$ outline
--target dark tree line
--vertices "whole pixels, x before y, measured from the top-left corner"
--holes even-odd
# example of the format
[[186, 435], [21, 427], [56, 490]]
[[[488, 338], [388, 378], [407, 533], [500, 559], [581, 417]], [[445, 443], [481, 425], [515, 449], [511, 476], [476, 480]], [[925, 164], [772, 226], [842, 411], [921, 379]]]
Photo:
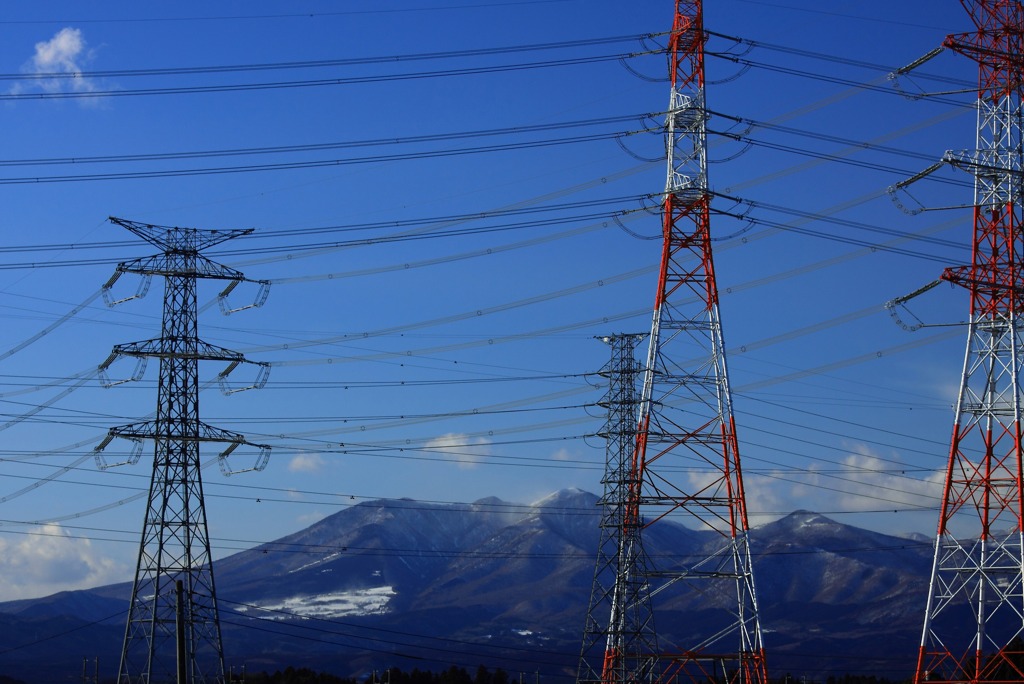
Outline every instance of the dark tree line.
[[873, 675], [852, 675], [849, 674], [841, 676], [829, 676], [826, 681], [826, 684], [900, 684], [884, 677], [877, 677]]
[[842, 675], [830, 675], [823, 682], [806, 679], [788, 674], [782, 677], [772, 679], [770, 684], [909, 684], [909, 680], [904, 680], [900, 679], [894, 680], [884, 677], [880, 677], [873, 675], [846, 674]]
[[[472, 676], [465, 668], [454, 666], [438, 672], [416, 669], [406, 672], [396, 667], [373, 673], [368, 677], [359, 679], [346, 678], [322, 672], [316, 672], [310, 669], [289, 667], [272, 673], [247, 673], [243, 684], [510, 684], [508, 673], [500, 668], [491, 671], [481, 664]], [[242, 681], [235, 679], [236, 684]]]

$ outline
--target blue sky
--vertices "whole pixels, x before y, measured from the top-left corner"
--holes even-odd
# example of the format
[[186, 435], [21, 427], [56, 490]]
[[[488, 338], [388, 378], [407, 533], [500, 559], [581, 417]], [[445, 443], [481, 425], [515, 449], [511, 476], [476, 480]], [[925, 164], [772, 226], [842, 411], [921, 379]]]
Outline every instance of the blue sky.
[[[662, 33], [671, 26], [672, 3], [565, 0], [179, 3], [170, 8], [111, 1], [88, 11], [72, 1], [11, 6], [0, 23], [3, 255], [0, 265], [0, 396], [4, 421], [0, 469], [0, 564], [4, 600], [129, 578], [133, 566], [152, 454], [135, 465], [99, 471], [89, 453], [110, 427], [142, 419], [156, 407], [155, 362], [142, 381], [103, 389], [92, 374], [114, 345], [158, 336], [162, 284], [155, 281], [147, 296], [110, 309], [97, 294], [118, 261], [152, 254], [154, 249], [106, 220], [110, 215], [161, 225], [256, 231], [210, 252], [211, 257], [273, 284], [265, 306], [224, 317], [216, 306], [217, 283], [200, 284], [201, 336], [274, 366], [266, 389], [224, 397], [214, 385], [202, 393], [203, 420], [274, 448], [267, 470], [224, 478], [215, 466], [205, 471], [211, 535], [218, 556], [287, 534], [356, 502], [379, 497], [466, 502], [489, 496], [525, 503], [567, 486], [599, 492], [603, 453], [599, 378], [609, 350], [594, 336], [649, 330], [659, 249], [656, 205], [666, 177], [659, 125], [668, 97]], [[970, 93], [912, 100], [895, 93], [886, 76], [970, 25], [955, 0], [892, 2], [708, 1], [711, 185], [720, 195], [713, 223], [722, 311], [752, 523], [762, 524], [795, 509], [811, 509], [872, 529], [932, 534], [966, 333], [961, 325], [908, 331], [896, 326], [883, 306], [969, 259], [967, 210], [903, 212], [885, 190], [943, 155], [975, 144]], [[908, 89], [956, 92], [976, 81], [974, 63], [946, 53], [921, 69], [934, 77], [900, 81]], [[926, 323], [955, 324], [967, 316], [967, 293], [944, 286], [913, 302]], [[970, 204], [969, 178], [945, 173], [913, 187], [913, 197], [930, 207]], [[134, 294], [138, 282], [126, 275], [115, 286], [119, 296]], [[257, 295], [243, 286], [230, 296], [237, 307]], [[110, 373], [124, 378], [132, 365], [121, 361]], [[108, 446], [111, 461], [128, 446]], [[222, 369], [207, 363], [204, 381]]]

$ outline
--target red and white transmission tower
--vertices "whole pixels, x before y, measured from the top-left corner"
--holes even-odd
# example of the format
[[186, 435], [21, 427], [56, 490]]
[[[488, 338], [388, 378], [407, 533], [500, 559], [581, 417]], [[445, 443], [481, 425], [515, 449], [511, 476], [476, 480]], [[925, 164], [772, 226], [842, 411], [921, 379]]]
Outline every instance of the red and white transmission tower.
[[948, 36], [943, 46], [979, 62], [976, 150], [945, 154], [944, 162], [973, 174], [975, 182], [972, 264], [946, 269], [941, 278], [970, 291], [970, 315], [967, 347], [948, 460], [924, 625], [914, 682], [1024, 682], [1024, 485], [1022, 481], [1021, 366], [1024, 361], [1024, 341], [1017, 317], [1024, 309], [1024, 254], [1020, 198], [1022, 175], [1022, 94], [1024, 70], [1024, 8], [1019, 0], [960, 0], [976, 26], [976, 31]]
[[[638, 409], [638, 425], [622, 537], [627, 538], [636, 532], [628, 526], [636, 522], [642, 531], [666, 518], [715, 533], [716, 542], [704, 546], [697, 556], [650, 558], [650, 567], [640, 561], [642, 555], [620, 556], [634, 566], [620, 569], [616, 576], [631, 585], [616, 588], [624, 596], [638, 583], [651, 600], [654, 617], [658, 617], [658, 599], [679, 598], [679, 591], [689, 591], [688, 598], [721, 617], [672, 627], [659, 623], [656, 667], [649, 668], [649, 660], [621, 651], [612, 636], [630, 632], [626, 624], [610, 624], [600, 681], [611, 683], [642, 681], [673, 681], [688, 677], [694, 682], [767, 683], [765, 660], [752, 568], [745, 497], [725, 358], [710, 234], [710, 193], [707, 180], [705, 80], [704, 59], [706, 38], [701, 0], [676, 0], [674, 21], [667, 48], [671, 95], [666, 124], [667, 180], [663, 204], [663, 247], [653, 320]], [[631, 657], [638, 670], [626, 673], [622, 659]], [[628, 611], [619, 611], [611, 615], [611, 622], [627, 620]], [[672, 645], [660, 637], [670, 631], [674, 636]]]

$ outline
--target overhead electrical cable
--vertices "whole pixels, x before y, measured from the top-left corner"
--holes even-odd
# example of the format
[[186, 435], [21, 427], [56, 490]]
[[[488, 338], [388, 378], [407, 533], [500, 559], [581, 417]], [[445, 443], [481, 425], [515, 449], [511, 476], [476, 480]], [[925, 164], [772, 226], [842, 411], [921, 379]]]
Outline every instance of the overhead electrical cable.
[[[965, 242], [931, 237], [919, 232], [911, 233], [889, 228], [817, 213], [778, 205], [758, 200], [738, 200], [753, 208], [761, 208], [780, 213], [809, 219], [816, 222], [825, 222], [840, 226], [902, 238], [910, 238], [914, 241], [952, 249], [969, 251], [969, 247]], [[962, 222], [951, 220], [944, 225], [950, 228]]]
[[[722, 53], [714, 54], [707, 54], [743, 67], [759, 69], [796, 77], [830, 83], [847, 87], [858, 90], [905, 97], [903, 93], [885, 84], [888, 79], [888, 73], [866, 82], [857, 81], [826, 74], [812, 72], [792, 67], [786, 67], [752, 60]], [[953, 107], [964, 109], [973, 108], [973, 103], [965, 99], [961, 101], [942, 97], [934, 96], [928, 98], [930, 102], [934, 102]], [[976, 91], [976, 85], [971, 91]]]
[[[848, 455], [862, 455], [846, 447], [829, 444], [804, 437], [796, 437], [754, 425], [746, 429], [761, 434], [781, 438], [791, 442], [797, 442]], [[861, 444], [887, 447], [908, 453], [914, 453], [934, 458], [935, 453], [872, 440], [865, 440], [858, 437], [849, 436]], [[743, 414], [771, 422], [794, 427], [804, 431], [824, 434], [837, 437], [845, 436], [819, 429], [809, 429], [805, 426], [789, 421], [775, 420], [769, 417], [747, 411]], [[877, 473], [877, 469], [846, 462], [841, 463], [819, 456], [801, 456], [806, 459], [844, 466], [846, 470], [868, 474]], [[894, 464], [901, 467], [899, 470], [888, 470], [889, 474], [900, 476], [908, 467], [905, 462], [875, 455], [869, 457], [881, 462]], [[940, 472], [940, 467], [926, 469], [930, 473]], [[762, 458], [758, 460], [775, 465], [782, 465]], [[816, 474], [815, 470], [804, 470], [809, 474]], [[786, 452], [798, 456], [795, 452]], [[923, 469], [914, 469], [919, 472]]]
[[[899, 66], [886, 65], [825, 53], [801, 49], [779, 44], [733, 36], [708, 30], [709, 35], [725, 39], [740, 45], [747, 45], [755, 48], [759, 48], [849, 66], [853, 66], [880, 73], [888, 74], [898, 70]], [[919, 76], [927, 79], [956, 85], [967, 88], [976, 88], [976, 82], [963, 79], [957, 79], [944, 74], [930, 74], [914, 72]]]
[[[890, 141], [901, 138], [965, 114], [961, 111], [944, 111], [936, 115], [925, 119], [915, 120], [913, 123], [890, 132], [861, 142], [855, 142], [834, 154], [846, 156], [862, 152], [866, 146], [881, 145]], [[815, 159], [810, 161], [765, 174], [751, 180], [732, 184], [726, 193], [731, 194], [739, 193], [749, 187], [759, 185], [811, 169], [826, 163], [823, 159]], [[833, 102], [856, 94], [856, 88], [816, 102], [787, 114], [761, 123], [765, 125], [778, 126], [782, 123], [823, 107]], [[878, 196], [883, 195], [879, 191]]]
[[[852, 153], [861, 150], [867, 146], [879, 146], [879, 140], [883, 140], [901, 136], [925, 126], [932, 124], [949, 117], [950, 113], [949, 112], [919, 124], [903, 129], [869, 142], [846, 141], [845, 139], [837, 139], [835, 140], [850, 143], [847, 152]], [[749, 122], [761, 126], [774, 128], [780, 130], [795, 131], [796, 129], [787, 128], [772, 122]], [[362, 227], [370, 228], [379, 226], [384, 227], [388, 226], [389, 222], [381, 222], [378, 224], [368, 224], [352, 226], [337, 227], [340, 230], [351, 228], [355, 229]], [[294, 233], [300, 233], [304, 231], [311, 233], [321, 230], [328, 231], [336, 227], [323, 227], [321, 228], [291, 230]], [[33, 247], [27, 246], [23, 248], [19, 247], [5, 248], [11, 251], [17, 251], [33, 249], [49, 249], [49, 247], [43, 246]], [[92, 245], [66, 245], [54, 246], [51, 248], [73, 248], [92, 247]], [[468, 215], [465, 217], [451, 217], [443, 220], [467, 220], [478, 217], [472, 215]], [[645, 170], [652, 164], [646, 164], [629, 170], [628, 173], [634, 173], [641, 170]], [[270, 231], [269, 234], [274, 235], [280, 235], [289, 234], [289, 230], [281, 231]], [[743, 187], [750, 186], [750, 181], [740, 186], [735, 186], [729, 190], [734, 191]], [[492, 212], [485, 212], [489, 215], [494, 215], [504, 211], [500, 209]], [[269, 233], [264, 231], [255, 236], [262, 238]], [[126, 245], [129, 243], [101, 243], [109, 245]], [[478, 132], [467, 133], [470, 135], [475, 135], [488, 132]], [[793, 170], [799, 170], [804, 167], [793, 167]], [[743, 119], [737, 119], [737, 117], [728, 117], [743, 121], [750, 121]], [[551, 124], [554, 126], [559, 126], [564, 124]], [[362, 141], [368, 144], [374, 141]], [[25, 266], [37, 266], [37, 264], [31, 264]], [[67, 262], [62, 262], [61, 265], [67, 265]], [[773, 178], [778, 174], [769, 175]], [[422, 219], [425, 221], [431, 221], [431, 219]], [[784, 119], [787, 117], [780, 117], [777, 119]], [[569, 192], [575, 191], [571, 188]], [[262, 261], [252, 263], [263, 263]], [[624, 117], [628, 119], [633, 117]]]
[[[897, 501], [897, 499], [881, 498], [879, 492], [892, 492], [899, 495], [899, 503], [906, 505], [915, 505], [906, 498], [924, 499], [932, 503], [918, 505], [931, 508], [938, 497], [941, 486], [936, 483], [930, 483], [926, 480], [911, 477], [905, 474], [888, 474], [888, 477], [900, 480], [904, 483], [900, 486], [882, 484], [880, 480], [865, 481], [864, 476], [872, 473], [851, 467], [842, 475], [817, 469], [809, 469], [798, 472], [813, 480], [819, 478], [851, 484], [871, 490], [871, 494], [864, 493], [862, 497], [874, 500]], [[933, 495], [912, 491], [911, 484], [918, 485], [933, 484], [937, 492]], [[759, 463], [776, 464], [779, 462], [747, 453], [743, 456]], [[749, 471], [745, 468], [745, 472], [770, 477], [779, 475], [781, 471], [767, 471], [760, 469]], [[842, 490], [850, 496], [862, 496], [859, 491]], [[820, 483], [804, 481], [804, 486], [817, 488]], [[823, 486], [821, 487], [830, 491], [839, 491]], [[789, 481], [794, 482], [799, 481], [790, 476]], [[852, 476], [859, 475], [858, 479]], [[785, 472], [791, 472], [787, 468]]]
[[385, 65], [408, 62], [455, 59], [567, 49], [621, 43], [636, 43], [645, 38], [646, 34], [627, 35], [508, 46], [364, 57], [225, 65], [214, 65], [183, 67], [163, 67], [108, 70], [89, 70], [22, 73], [0, 73], [0, 80], [46, 80], [61, 79], [66, 80], [125, 77], [168, 76], [273, 71], [380, 64]]
[[[592, 508], [524, 504], [491, 500], [472, 502], [425, 500], [410, 501], [406, 498], [389, 499], [371, 496], [244, 484], [212, 481], [207, 486], [213, 490], [248, 491], [257, 492], [250, 494], [230, 494], [211, 491], [209, 497], [255, 502], [310, 506], [326, 505], [346, 509], [357, 506], [350, 501], [360, 500], [379, 507], [407, 510], [423, 510], [439, 513], [463, 514], [476, 509], [533, 515], [538, 511], [556, 513], [560, 516], [599, 517], [600, 513]], [[0, 525], [16, 525], [35, 526], [83, 518], [139, 499], [146, 489], [145, 484], [129, 485], [64, 480], [65, 484], [133, 490], [135, 495], [86, 510], [38, 520], [0, 520]], [[903, 467], [891, 469], [872, 468], [864, 471], [876, 474], [896, 474], [908, 471], [936, 473], [935, 469], [911, 469]], [[767, 471], [751, 468], [751, 472], [809, 474], [806, 469], [783, 465]], [[108, 471], [105, 477], [115, 474], [121, 477], [140, 480], [149, 476], [122, 471]], [[817, 470], [812, 473], [833, 472], [849, 473], [852, 469], [829, 459], [818, 459], [841, 467], [834, 471]], [[63, 526], [69, 529], [96, 530], [101, 528], [74, 526]], [[319, 500], [296, 498], [296, 494], [321, 497]], [[838, 511], [818, 511], [831, 514], [851, 513], [856, 511]], [[91, 473], [95, 470], [76, 467], [75, 470]], [[10, 475], [17, 479], [34, 479], [29, 476]], [[203, 465], [205, 469], [213, 464], [212, 460]], [[270, 543], [265, 541], [250, 541], [254, 544]], [[594, 465], [583, 461], [577, 461], [590, 467]], [[50, 464], [38, 464], [53, 468], [58, 467]], [[784, 453], [801, 456], [794, 452], [788, 451]], [[761, 511], [762, 516], [773, 513]], [[273, 497], [266, 492], [280, 494]], [[247, 540], [221, 540], [240, 542]], [[127, 534], [131, 531], [120, 531]]]
[[291, 254], [312, 250], [322, 253], [325, 248], [336, 249], [408, 242], [451, 237], [476, 236], [518, 230], [529, 230], [596, 220], [611, 220], [630, 211], [628, 210], [605, 211], [599, 212], [542, 218], [534, 218], [516, 222], [436, 230], [411, 234], [356, 238], [326, 242], [319, 242], [299, 245], [295, 243], [263, 247], [251, 247], [237, 250], [227, 255], [250, 255], [285, 252]]
[[138, 171], [77, 173], [73, 174], [0, 177], [0, 185], [15, 185], [159, 178], [214, 175], [319, 168], [416, 160], [531, 149], [614, 140], [639, 133], [637, 131], [617, 131], [520, 142], [438, 149], [430, 151], [410, 152], [341, 158], [333, 158], [301, 161], [256, 163], [226, 166], [195, 167], [191, 168]]
[[[343, 421], [361, 421], [367, 424], [383, 421], [438, 422], [454, 418], [485, 417], [541, 412], [555, 412], [590, 408], [597, 405], [593, 403], [493, 409], [474, 408], [446, 411], [381, 414], [348, 415], [341, 419], [337, 415], [325, 416], [215, 416], [210, 419], [235, 425], [256, 424], [260, 425], [337, 424]], [[61, 409], [57, 412], [37, 414], [36, 422], [69, 426], [96, 428], [108, 427], [111, 421], [123, 422], [127, 417], [95, 412], [69, 409]], [[0, 413], [0, 418], [9, 415]]]
[[[784, 133], [798, 137], [824, 141], [843, 145], [849, 148], [857, 148], [869, 151], [886, 153], [895, 156], [929, 162], [935, 161], [935, 154], [926, 153], [892, 147], [875, 142], [860, 141], [835, 135], [821, 133], [793, 127], [731, 115], [720, 112], [714, 112], [715, 117], [731, 120], [744, 125], [751, 129], [764, 129]], [[932, 123], [937, 123], [962, 116], [963, 113], [954, 111], [941, 114], [933, 118]], [[741, 138], [746, 133], [740, 133]]]
[[950, 259], [940, 255], [924, 253], [913, 249], [881, 244], [867, 240], [849, 237], [834, 233], [826, 233], [822, 231], [796, 227], [789, 223], [783, 223], [762, 218], [748, 217], [748, 220], [756, 224], [778, 229], [792, 233], [820, 238], [835, 242], [863, 247], [872, 252], [881, 251], [916, 259], [931, 261], [939, 264], [948, 265]]
[[[434, 326], [471, 318], [572, 294], [593, 287], [602, 287], [609, 283], [634, 277], [649, 272], [653, 266], [587, 284], [579, 285], [551, 293], [483, 309], [479, 309], [420, 322], [360, 333], [351, 333], [306, 341], [246, 348], [245, 353], [257, 353], [343, 343]], [[913, 238], [912, 234], [906, 234], [889, 243], [866, 243], [865, 249], [772, 276], [727, 288], [724, 295], [804, 272], [809, 268], [831, 266], [838, 262], [872, 254], [879, 248], [896, 249], [895, 244]], [[363, 356], [334, 357], [270, 362], [282, 366], [341, 363], [372, 358], [382, 358], [379, 354], [371, 357]], [[415, 356], [496, 343], [495, 337], [483, 340], [412, 351]], [[778, 229], [791, 230], [801, 223], [817, 219], [825, 214], [814, 214], [786, 224], [775, 224]], [[563, 326], [523, 335], [517, 335], [499, 338], [503, 341], [546, 334], [567, 328]], [[950, 223], [943, 223], [936, 227], [931, 227], [919, 234], [945, 229]], [[830, 238], [828, 233], [813, 232], [819, 237]], [[384, 357], [398, 356], [399, 352], [385, 353]], [[625, 317], [633, 317], [638, 312], [628, 312]], [[740, 246], [744, 243], [737, 240], [731, 246]], [[842, 242], [850, 242], [841, 238], [836, 239]], [[845, 203], [838, 208], [847, 208]]]
[[[305, 256], [319, 256], [333, 252], [355, 248], [415, 241], [482, 235], [576, 224], [599, 219], [583, 226], [553, 234], [543, 235], [505, 247], [483, 248], [462, 256], [447, 255], [416, 263], [418, 267], [448, 263], [461, 259], [488, 255], [512, 249], [522, 248], [611, 227], [610, 222], [640, 210], [618, 210], [540, 219], [527, 220], [511, 223], [439, 230], [401, 233], [378, 237], [371, 237], [307, 244], [286, 243], [279, 246], [265, 247], [254, 247], [233, 252], [233, 256], [264, 254], [282, 255], [263, 262], [287, 261]], [[113, 266], [127, 259], [112, 257], [87, 258], [52, 260], [46, 262], [24, 261], [0, 263], [0, 270], [15, 270], [93, 266], [102, 265]], [[348, 275], [327, 274], [271, 279], [270, 283], [289, 283], [376, 274], [396, 269], [392, 267], [380, 267], [360, 272], [343, 272]], [[405, 265], [410, 262], [404, 262], [400, 270], [408, 270]]]
[[23, 420], [24, 420], [24, 419], [23, 418]]
[[74, 307], [67, 313], [57, 319], [50, 325], [0, 354], [0, 361], [3, 361], [17, 353], [49, 334], [75, 316], [101, 296], [103, 290], [98, 290]]
[[[799, 155], [824, 161], [842, 164], [875, 171], [887, 173], [897, 176], [906, 177], [914, 175], [915, 171], [895, 167], [883, 164], [852, 159], [840, 154], [831, 154], [754, 138], [747, 134], [739, 134], [722, 131], [708, 131], [711, 133], [755, 146]], [[934, 177], [933, 181], [961, 187], [970, 187], [971, 183], [957, 179]]]
[[[814, 269], [827, 267], [856, 258], [874, 254], [876, 245], [858, 251], [842, 255], [727, 288], [722, 294], [728, 294], [759, 286]], [[564, 331], [577, 327], [587, 327], [598, 321], [586, 321], [575, 324], [499, 338], [491, 338], [411, 351], [412, 355], [434, 354], [526, 338], [530, 338]], [[742, 352], [789, 340], [869, 314], [869, 309], [805, 327], [799, 331], [794, 331], [739, 347], [730, 353]], [[364, 360], [394, 358], [408, 352], [384, 352], [371, 355], [337, 357], [271, 362], [282, 366], [338, 363], [354, 360]], [[325, 344], [343, 343], [369, 337], [371, 333], [350, 333], [340, 337], [323, 338], [317, 342]], [[957, 223], [954, 219], [925, 229], [922, 234], [944, 230]], [[620, 320], [640, 315], [647, 310], [637, 310], [616, 316]], [[404, 326], [399, 330], [377, 331], [373, 336], [399, 332], [407, 332], [410, 328]], [[905, 236], [886, 244], [890, 246], [896, 242], [908, 239], [913, 236]], [[470, 317], [467, 311], [461, 318]], [[267, 352], [273, 349], [263, 348]], [[425, 327], [421, 324], [415, 327]]]
[[[307, 152], [402, 145], [515, 135], [608, 125], [613, 123], [638, 122], [645, 118], [664, 114], [653, 114], [609, 116], [601, 118], [495, 128], [411, 136], [339, 141], [334, 142], [170, 152], [158, 152], [127, 154], [14, 159], [0, 159], [0, 167], [50, 166], [118, 163], [148, 161], [184, 160]], [[97, 243], [103, 246], [132, 244], [126, 241]], [[252, 237], [264, 236], [268, 232], [262, 231]], [[0, 253], [7, 252], [9, 248], [0, 247]]]
[[526, 5], [549, 4], [566, 2], [571, 0], [509, 0], [456, 5], [447, 4], [441, 5], [406, 7], [399, 9], [376, 8], [372, 9], [353, 9], [342, 11], [259, 14], [239, 14], [229, 15], [142, 17], [106, 18], [87, 17], [68, 19], [19, 20], [15, 19], [0, 20], [0, 25], [94, 24], [191, 22], [255, 20], [263, 20], [298, 19], [306, 21], [315, 21], [320, 18], [327, 17], [371, 15], [379, 14], [383, 15], [459, 11], [511, 6], [518, 7]]
[[747, 394], [766, 387], [827, 373], [836, 370], [878, 359], [896, 353], [900, 353], [938, 342], [961, 336], [962, 332], [955, 329], [941, 332], [906, 343], [868, 352], [814, 367], [795, 371], [783, 376], [779, 376], [764, 380], [750, 382], [735, 388], [733, 392]]
[[[791, 404], [777, 402], [755, 396], [747, 395], [749, 400], [772, 406], [778, 408], [825, 420], [836, 422], [877, 432], [881, 432], [900, 437], [907, 437], [906, 433], [902, 431], [890, 430], [875, 424], [868, 425], [837, 416], [825, 414], [820, 412], [797, 408]], [[930, 443], [936, 447], [944, 449], [948, 447], [948, 442], [928, 437], [915, 436], [913, 439], [914, 443]], [[934, 451], [920, 452], [929, 455], [935, 455]]]
[[63, 99], [86, 99], [97, 100], [101, 98], [182, 95], [245, 92], [290, 89], [313, 88], [363, 84], [388, 83], [429, 79], [482, 75], [507, 72], [515, 72], [624, 61], [642, 56], [649, 53], [632, 52], [567, 58], [486, 66], [479, 66], [374, 75], [328, 77], [279, 81], [202, 85], [112, 89], [83, 91], [73, 90], [0, 93], [0, 101], [52, 100]]
[[28, 411], [15, 417], [0, 425], [0, 432], [23, 422], [52, 406], [96, 377], [98, 371], [94, 370], [80, 374], [71, 385], [47, 400], [35, 405]]
[[845, 495], [893, 504], [894, 508], [889, 510], [893, 512], [900, 510], [918, 512], [929, 512], [938, 510], [938, 498], [933, 505], [914, 506], [903, 502], [898, 502], [863, 492], [854, 492], [835, 487], [831, 487], [817, 483], [811, 486], [806, 482], [775, 474], [760, 472], [754, 474], [755, 476], [785, 482], [803, 487], [812, 486], [817, 489]]
[[0, 654], [6, 654], [53, 640], [82, 630], [95, 628], [98, 625], [109, 622], [115, 619], [123, 619], [128, 610], [122, 610], [99, 619], [84, 622], [80, 625], [65, 630], [40, 637], [38, 636], [31, 641], [19, 643], [13, 646], [8, 645], [0, 651]]
[[[412, 330], [434, 327], [505, 311], [516, 309], [551, 300], [575, 295], [589, 290], [630, 280], [654, 271], [655, 266], [644, 266], [639, 268], [602, 278], [598, 280], [585, 282], [565, 288], [495, 305], [420, 321], [415, 323], [390, 326], [358, 334], [343, 334], [304, 342], [300, 341], [292, 342], [285, 345], [267, 345], [250, 347], [241, 351], [246, 354], [276, 351], [286, 348], [292, 350], [370, 338], [387, 335], [400, 331], [405, 332]], [[272, 362], [272, 365], [291, 365], [292, 362]]]

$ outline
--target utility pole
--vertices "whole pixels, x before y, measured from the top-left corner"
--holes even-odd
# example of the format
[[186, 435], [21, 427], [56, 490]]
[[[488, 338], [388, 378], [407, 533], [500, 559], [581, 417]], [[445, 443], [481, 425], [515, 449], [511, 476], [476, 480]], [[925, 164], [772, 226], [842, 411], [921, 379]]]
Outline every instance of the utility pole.
[[[240, 272], [207, 259], [200, 252], [227, 240], [247, 234], [252, 230], [203, 230], [149, 225], [111, 217], [111, 221], [162, 250], [160, 254], [119, 264], [104, 288], [107, 292], [124, 272], [165, 278], [161, 337], [117, 346], [100, 368], [104, 374], [119, 356], [138, 358], [141, 367], [150, 357], [160, 360], [156, 419], [112, 428], [95, 453], [100, 468], [110, 467], [100, 452], [116, 437], [126, 438], [141, 446], [143, 439], [154, 442], [154, 462], [118, 676], [118, 684], [161, 684], [182, 679], [193, 684], [222, 683], [226, 677], [201, 474], [200, 443], [213, 442], [226, 445], [219, 460], [223, 472], [231, 474], [226, 457], [247, 441], [242, 435], [210, 426], [199, 419], [198, 361], [221, 361], [229, 364], [219, 378], [226, 389], [226, 374], [247, 360], [239, 353], [204, 342], [198, 337], [197, 279], [229, 280], [221, 300], [245, 278]], [[269, 447], [259, 447], [256, 465], [245, 470], [262, 470], [269, 457]], [[252, 389], [266, 382], [267, 364], [259, 364], [259, 378]], [[138, 449], [127, 462], [138, 461]]]
[[[970, 297], [968, 337], [949, 451], [921, 641], [913, 683], [936, 682], [1024, 682], [1024, 502], [1022, 478], [1021, 370], [1024, 354], [1020, 315], [1024, 309], [1024, 215], [1020, 206], [1024, 161], [1022, 130], [1024, 83], [1024, 8], [1019, 0], [960, 0], [975, 26], [974, 31], [947, 36], [942, 46], [979, 63], [976, 145], [974, 150], [946, 153], [940, 162], [889, 190], [894, 192], [948, 164], [975, 176], [971, 264], [947, 268], [939, 279], [966, 288]], [[893, 75], [903, 74], [939, 54], [941, 47]], [[899, 303], [926, 290], [928, 286], [894, 302]]]
[[[666, 124], [667, 178], [662, 207], [663, 241], [655, 305], [639, 405], [636, 441], [631, 460], [633, 486], [626, 499], [622, 538], [635, 534], [627, 525], [637, 525], [639, 533], [667, 518], [715, 533], [717, 541], [697, 558], [658, 558], [658, 567], [646, 568], [639, 562], [619, 574], [619, 594], [631, 591], [630, 582], [642, 586], [652, 599], [653, 615], [659, 614], [656, 599], [673, 593], [673, 588], [690, 589], [707, 607], [725, 612], [724, 623], [709, 627], [705, 622], [672, 626], [678, 648], [666, 650], [648, 643], [656, 667], [651, 680], [648, 659], [631, 656], [632, 665], [613, 643], [606, 652], [600, 680], [609, 684], [646, 681], [677, 681], [767, 684], [767, 675], [751, 558], [747, 509], [726, 363], [710, 231], [710, 193], [707, 177], [707, 117], [704, 62], [706, 37], [701, 0], [676, 0], [674, 18], [667, 49], [671, 92]], [[608, 634], [632, 633], [624, 613], [612, 614]]]
[[88, 673], [88, 658], [83, 656], [82, 673], [82, 680], [83, 684], [99, 684], [99, 674], [98, 657], [95, 657], [93, 663], [94, 664], [93, 673], [90, 677]]
[[607, 381], [607, 391], [600, 405], [607, 410], [606, 424], [599, 434], [606, 442], [606, 458], [601, 505], [600, 539], [577, 679], [578, 684], [609, 682], [646, 681], [653, 670], [657, 645], [646, 578], [648, 565], [640, 534], [640, 521], [629, 501], [638, 484], [633, 458], [636, 446], [639, 399], [638, 381], [642, 368], [635, 358], [635, 349], [644, 338], [644, 334], [620, 334], [598, 338], [610, 347], [611, 358], [600, 373]]

